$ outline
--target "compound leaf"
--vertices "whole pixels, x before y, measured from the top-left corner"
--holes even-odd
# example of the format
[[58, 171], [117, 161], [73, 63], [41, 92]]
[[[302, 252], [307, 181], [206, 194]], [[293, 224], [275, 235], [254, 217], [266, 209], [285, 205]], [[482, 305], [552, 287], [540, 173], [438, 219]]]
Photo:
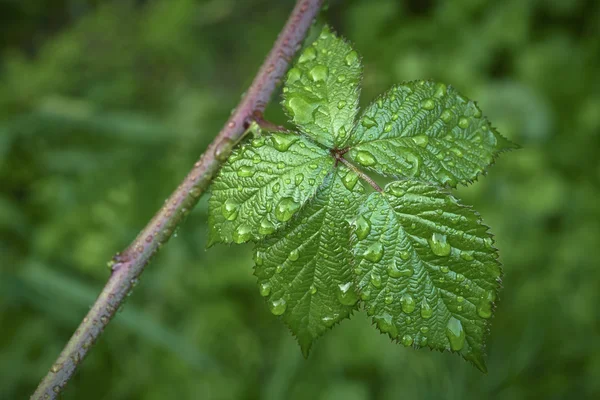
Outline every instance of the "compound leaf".
[[237, 147], [223, 167], [211, 186], [212, 194], [209, 204], [210, 245], [216, 242], [239, 243], [260, 239], [274, 232], [290, 219], [313, 195], [333, 165], [333, 160], [327, 151], [299, 135], [274, 133], [267, 136], [256, 137], [250, 142]]
[[479, 216], [470, 208], [459, 204], [455, 198], [427, 184], [403, 181], [388, 184], [383, 193], [372, 193], [361, 208], [358, 217], [353, 223], [356, 241], [354, 249], [359, 290], [366, 309], [379, 329], [406, 346], [420, 347], [427, 346], [434, 349], [457, 352], [485, 372], [483, 358], [484, 340], [488, 330], [501, 275], [501, 269], [491, 235]]
[[366, 168], [387, 176], [402, 177], [453, 187], [459, 183], [464, 184], [470, 183], [494, 161], [495, 156], [502, 151], [517, 147], [498, 133], [483, 116], [477, 105], [444, 84], [427, 81], [415, 81], [395, 86], [366, 108], [356, 125], [348, 143], [352, 148], [350, 155], [354, 160]]
[[339, 38], [325, 26], [317, 40], [303, 51], [294, 67], [289, 70], [283, 91], [283, 105], [292, 122], [298, 126], [299, 130], [326, 146], [331, 147], [338, 147], [348, 139], [348, 135], [353, 126], [357, 111], [362, 69], [362, 65], [357, 53], [344, 40]]
[[[364, 190], [360, 184], [356, 185], [358, 177], [344, 168], [339, 168], [331, 173], [313, 198], [284, 229], [256, 245], [255, 266], [255, 274], [258, 278], [261, 294], [267, 298], [272, 313], [281, 316], [296, 337], [301, 347], [303, 353], [306, 357], [314, 340], [335, 324], [348, 317], [356, 305], [358, 298], [352, 274], [352, 251], [350, 245], [351, 230], [348, 221], [355, 213]], [[354, 178], [347, 178], [339, 174], [351, 174]], [[353, 185], [347, 185], [346, 181], [353, 181]]]

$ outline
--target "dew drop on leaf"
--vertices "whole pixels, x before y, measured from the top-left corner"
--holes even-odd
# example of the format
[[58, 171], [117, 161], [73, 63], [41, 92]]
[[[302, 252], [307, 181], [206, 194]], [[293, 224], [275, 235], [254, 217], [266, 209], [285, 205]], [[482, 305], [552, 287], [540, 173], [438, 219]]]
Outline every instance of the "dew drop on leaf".
[[474, 259], [473, 252], [471, 251], [465, 251], [461, 252], [461, 258], [467, 261], [471, 261]]
[[409, 334], [405, 334], [402, 338], [402, 344], [407, 347], [412, 345], [413, 343], [413, 337], [410, 335]]
[[444, 110], [441, 115], [440, 117], [445, 123], [449, 123], [453, 118], [453, 116], [452, 112], [448, 110]]
[[296, 202], [290, 197], [284, 197], [278, 204], [275, 209], [275, 216], [278, 220], [282, 222], [286, 222], [290, 220], [295, 213], [300, 209], [300, 205]]
[[383, 248], [382, 244], [378, 242], [372, 244], [364, 251], [363, 256], [366, 259], [370, 261], [375, 263], [380, 261], [382, 259], [384, 251]]
[[266, 217], [264, 217], [261, 221], [259, 229], [259, 233], [263, 235], [268, 235], [276, 231], [275, 225]]
[[347, 104], [346, 101], [342, 100], [340, 100], [337, 105], [338, 109], [343, 109], [346, 105]]
[[252, 237], [252, 233], [251, 228], [248, 224], [242, 224], [233, 232], [232, 237], [234, 242], [239, 244], [243, 243], [247, 241]]
[[433, 313], [433, 311], [426, 299], [422, 299], [421, 305], [420, 314], [423, 319], [428, 319], [432, 317]]
[[397, 197], [400, 197], [404, 195], [405, 193], [405, 191], [400, 183], [401, 182], [394, 182], [393, 184], [389, 185], [388, 189], [391, 194]]
[[394, 325], [393, 320], [391, 315], [387, 313], [376, 316], [373, 318], [377, 325], [380, 331], [384, 333], [388, 333], [392, 338], [396, 338], [398, 335], [397, 327]]
[[345, 60], [347, 66], [350, 66], [358, 60], [358, 54], [356, 51], [352, 50], [346, 55]]
[[311, 294], [313, 294], [313, 295], [317, 293], [317, 288], [313, 285], [311, 285], [309, 289]]
[[353, 190], [358, 180], [358, 175], [350, 171], [342, 178], [342, 181], [344, 185], [349, 191]]
[[309, 73], [313, 81], [317, 82], [320, 81], [324, 81], [327, 79], [328, 75], [328, 70], [327, 66], [323, 65], [317, 65], [311, 69]]
[[287, 304], [285, 300], [285, 299], [282, 298], [278, 300], [274, 300], [270, 302], [270, 309], [273, 315], [281, 315], [285, 312], [287, 308]]
[[302, 73], [301, 72], [298, 68], [292, 68], [288, 71], [287, 78], [287, 82], [288, 84], [292, 84], [301, 78]]
[[288, 150], [292, 144], [298, 140], [298, 137], [293, 135], [277, 133], [271, 134], [271, 140], [274, 148], [280, 152], [284, 152]]
[[365, 116], [364, 116], [361, 121], [361, 125], [365, 127], [365, 128], [369, 128], [377, 126], [377, 122], [373, 119], [371, 117]]
[[380, 288], [382, 284], [380, 275], [372, 271], [370, 279], [372, 285], [373, 284], [376, 288]]
[[485, 294], [480, 300], [477, 306], [477, 312], [480, 317], [487, 319], [491, 317], [492, 313], [492, 305], [495, 298], [495, 293], [489, 289]]
[[350, 306], [356, 304], [358, 297], [353, 287], [351, 281], [343, 284], [339, 284], [338, 287], [337, 297], [341, 304]]
[[449, 243], [447, 243], [447, 239], [445, 235], [435, 232], [430, 239], [428, 239], [429, 244], [432, 251], [435, 255], [445, 257], [450, 255], [451, 251], [451, 247]]
[[295, 249], [291, 251], [288, 257], [288, 258], [290, 261], [294, 261], [298, 260], [299, 256], [299, 252], [298, 249]]
[[357, 151], [355, 158], [358, 163], [364, 166], [372, 166], [376, 164], [376, 159], [370, 152], [362, 150], [358, 152]]
[[436, 89], [433, 97], [440, 98], [446, 95], [447, 91], [447, 87], [446, 85], [442, 83], [438, 83], [436, 86]]
[[302, 97], [298, 95], [288, 98], [284, 103], [284, 105], [295, 122], [299, 124], [304, 124], [309, 123], [314, 121], [314, 117], [313, 113], [316, 111], [316, 106], [310, 103]]
[[454, 317], [451, 317], [446, 327], [446, 334], [450, 343], [451, 350], [458, 351], [463, 348], [465, 341], [465, 333], [462, 324], [459, 320]]
[[433, 100], [431, 99], [426, 99], [422, 101], [421, 106], [423, 109], [428, 110], [433, 110], [435, 106], [435, 104]]
[[458, 125], [460, 128], [465, 129], [469, 127], [470, 123], [468, 119], [464, 117], [461, 117], [459, 120]]
[[229, 221], [234, 221], [237, 217], [238, 215], [239, 203], [230, 198], [225, 201], [221, 207], [221, 211], [223, 216]]
[[269, 295], [271, 291], [271, 284], [268, 282], [264, 282], [260, 284], [259, 289], [260, 295], [263, 297], [265, 297]]
[[416, 307], [414, 299], [410, 294], [406, 293], [400, 297], [401, 307], [403, 312], [408, 314], [412, 313], [415, 309]]
[[361, 215], [354, 221], [355, 229], [358, 240], [364, 240], [369, 234], [371, 230], [371, 224], [369, 220], [365, 218]]
[[425, 148], [427, 145], [429, 141], [429, 140], [428, 136], [424, 135], [419, 135], [412, 137], [413, 142], [419, 146]]
[[388, 267], [387, 271], [389, 276], [393, 278], [407, 277], [411, 277], [412, 276], [414, 272], [412, 268], [404, 268], [399, 266], [397, 262], [393, 262], [395, 263], [388, 265]]
[[255, 169], [251, 166], [241, 165], [237, 170], [237, 175], [240, 177], [252, 177], [255, 173]]
[[304, 179], [304, 175], [301, 173], [300, 173], [296, 175], [294, 181], [296, 186], [298, 186], [302, 183]]
[[300, 56], [298, 60], [299, 63], [304, 63], [315, 59], [317, 55], [314, 47], [308, 47]]

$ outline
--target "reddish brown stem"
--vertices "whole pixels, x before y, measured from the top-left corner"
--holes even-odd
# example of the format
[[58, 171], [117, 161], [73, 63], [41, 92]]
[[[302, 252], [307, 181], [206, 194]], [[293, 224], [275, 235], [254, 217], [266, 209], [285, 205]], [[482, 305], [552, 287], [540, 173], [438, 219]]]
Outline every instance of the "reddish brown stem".
[[299, 0], [273, 47], [242, 100], [225, 125], [184, 180], [134, 241], [121, 253], [116, 255], [110, 265], [112, 269], [111, 276], [96, 301], [32, 396], [31, 399], [55, 399], [62, 391], [94, 344], [134, 286], [149, 261], [171, 237], [175, 229], [194, 206], [205, 191], [220, 167], [227, 159], [235, 145], [242, 137], [249, 122], [262, 114], [277, 84], [283, 76], [291, 59], [295, 54], [320, 8], [323, 0]]
[[347, 160], [341, 156], [335, 158], [339, 162], [340, 162], [353, 171], [362, 179], [366, 182], [375, 190], [379, 192], [383, 192], [382, 188], [371, 178]]

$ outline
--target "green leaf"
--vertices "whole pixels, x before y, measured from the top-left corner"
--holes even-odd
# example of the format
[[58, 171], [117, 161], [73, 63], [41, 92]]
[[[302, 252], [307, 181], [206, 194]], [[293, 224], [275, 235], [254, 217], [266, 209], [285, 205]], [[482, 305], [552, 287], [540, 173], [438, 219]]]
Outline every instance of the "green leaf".
[[251, 142], [238, 146], [223, 167], [211, 186], [212, 194], [209, 203], [210, 245], [219, 242], [231, 243], [241, 243], [262, 238], [274, 232], [292, 217], [314, 194], [326, 175], [330, 171], [334, 161], [327, 151], [301, 136], [289, 134], [273, 133], [272, 135], [255, 137]]
[[318, 39], [301, 54], [296, 65], [289, 70], [283, 91], [284, 100], [283, 104], [292, 122], [303, 132], [328, 147], [340, 147], [347, 139], [354, 122], [357, 111], [362, 69], [362, 65], [357, 53], [344, 40], [339, 38], [325, 25]]
[[476, 104], [444, 84], [427, 81], [415, 81], [395, 86], [366, 108], [355, 127], [348, 144], [352, 148], [350, 155], [355, 161], [368, 169], [382, 174], [386, 176], [407, 177], [422, 181], [454, 187], [459, 183], [466, 184], [471, 182], [492, 163], [499, 152], [517, 147], [493, 129]]
[[501, 274], [497, 251], [493, 246], [492, 236], [478, 214], [468, 207], [462, 205], [452, 196], [426, 184], [398, 181], [387, 185], [383, 193], [373, 193], [361, 208], [353, 225], [357, 242], [354, 248], [359, 289], [367, 311], [380, 330], [407, 346], [419, 347], [428, 346], [433, 349], [457, 352], [484, 371], [484, 340], [487, 333]]
[[[355, 288], [352, 272], [352, 253], [350, 245], [351, 228], [347, 220], [354, 215], [364, 191], [361, 185], [347, 185], [343, 182], [350, 180], [357, 181], [356, 175], [342, 167], [329, 175], [313, 199], [285, 229], [257, 244], [255, 259], [255, 273], [258, 278], [261, 294], [266, 297], [271, 311], [276, 315], [280, 315], [296, 337], [301, 347], [303, 354], [307, 356], [314, 340], [335, 324], [348, 317], [356, 305], [358, 298]], [[342, 181], [346, 174], [354, 175], [355, 179], [348, 178]]]

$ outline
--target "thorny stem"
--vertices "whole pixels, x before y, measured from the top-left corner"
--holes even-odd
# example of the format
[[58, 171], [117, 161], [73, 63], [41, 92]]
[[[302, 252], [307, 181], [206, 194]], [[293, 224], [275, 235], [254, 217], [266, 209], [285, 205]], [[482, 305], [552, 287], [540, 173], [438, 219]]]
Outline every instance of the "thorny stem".
[[337, 157], [336, 156], [336, 160], [342, 163], [347, 167], [353, 171], [362, 179], [369, 184], [372, 188], [378, 192], [382, 193], [383, 191], [381, 187], [371, 178], [347, 160], [341, 156]]
[[76, 371], [80, 364], [137, 282], [139, 277], [151, 259], [169, 239], [176, 228], [195, 205], [200, 197], [206, 190], [222, 164], [227, 160], [235, 145], [253, 120], [260, 119], [265, 108], [273, 92], [286, 70], [291, 59], [300, 47], [301, 43], [320, 8], [324, 0], [298, 0], [282, 31], [246, 94], [225, 125], [183, 181], [139, 235], [122, 253], [116, 255], [110, 264], [112, 268], [111, 276], [94, 304], [73, 335], [48, 373], [41, 382], [31, 399], [55, 399], [63, 390]]

